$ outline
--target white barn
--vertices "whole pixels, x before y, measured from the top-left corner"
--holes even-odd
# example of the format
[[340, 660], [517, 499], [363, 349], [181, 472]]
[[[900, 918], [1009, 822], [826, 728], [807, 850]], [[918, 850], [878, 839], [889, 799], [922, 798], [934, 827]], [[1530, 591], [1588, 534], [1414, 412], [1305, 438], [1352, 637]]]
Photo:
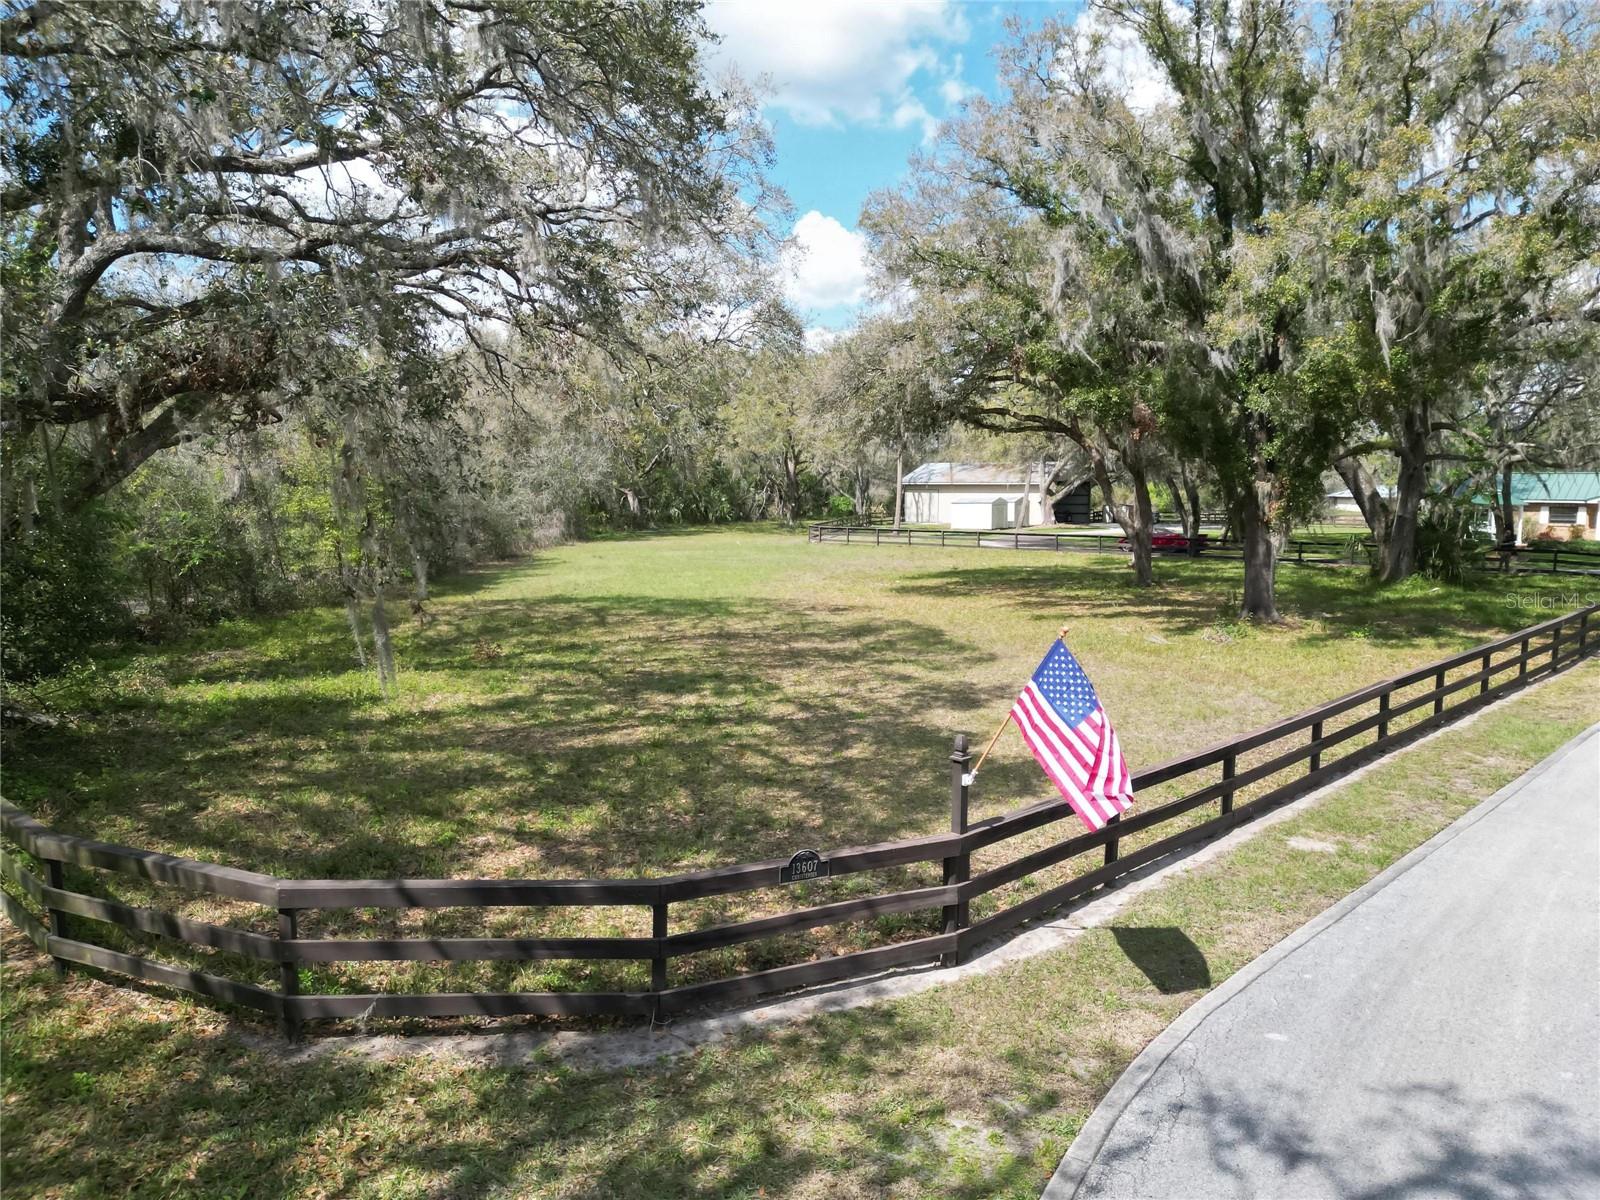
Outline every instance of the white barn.
[[[903, 477], [904, 520], [916, 524], [937, 524], [973, 528], [1015, 527], [1020, 507], [1023, 526], [1046, 524], [1042, 484], [1045, 467], [1036, 464], [1021, 467], [996, 464], [950, 463], [925, 463]], [[991, 506], [993, 524], [975, 525], [975, 514]]]
[[[1325, 504], [1329, 515], [1336, 519], [1347, 517], [1364, 518], [1360, 506], [1351, 490], [1346, 489], [1330, 490], [1325, 493]], [[1377, 490], [1385, 500], [1393, 501], [1396, 491], [1395, 485], [1377, 484]]]

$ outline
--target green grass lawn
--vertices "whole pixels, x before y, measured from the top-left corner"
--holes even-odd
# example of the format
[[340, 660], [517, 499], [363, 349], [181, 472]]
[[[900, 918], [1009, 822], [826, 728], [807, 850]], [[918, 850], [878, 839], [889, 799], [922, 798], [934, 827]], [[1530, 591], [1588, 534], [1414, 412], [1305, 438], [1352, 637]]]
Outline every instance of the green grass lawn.
[[1098, 1099], [1137, 1051], [1197, 997], [1600, 717], [1600, 667], [1591, 662], [1393, 759], [1240, 847], [1135, 899], [1115, 920], [1054, 952], [909, 998], [755, 1033], [656, 1066], [615, 1073], [575, 1071], [551, 1059], [495, 1068], [438, 1056], [386, 1061], [344, 1053], [286, 1063], [268, 1039], [241, 1040], [227, 1018], [189, 1000], [108, 985], [76, 971], [65, 985], [19, 935], [5, 934], [2, 1143], [8, 1197], [174, 1197], [541, 1198], [702, 1197], [852, 1200], [880, 1197], [1032, 1200]]
[[[655, 874], [934, 832], [947, 820], [949, 738], [957, 730], [985, 739], [1063, 621], [1137, 768], [1221, 739], [1582, 602], [1571, 581], [1494, 579], [1460, 590], [1420, 581], [1378, 590], [1361, 571], [1285, 569], [1279, 579], [1285, 626], [1261, 630], [1236, 624], [1238, 563], [1161, 559], [1154, 590], [1131, 587], [1122, 557], [808, 544], [797, 532], [743, 528], [620, 538], [550, 550], [523, 564], [474, 573], [441, 590], [428, 619], [397, 630], [401, 694], [386, 703], [354, 661], [341, 610], [224, 624], [182, 644], [111, 658], [54, 686], [53, 698], [72, 718], [56, 730], [19, 734], [7, 745], [5, 795], [66, 831], [293, 877], [569, 877]], [[307, 969], [307, 991], [642, 988], [643, 963], [358, 964]], [[332, 911], [308, 915], [307, 936], [649, 934], [646, 910]], [[673, 964], [677, 983], [928, 933], [935, 913], [901, 915], [697, 955]], [[979, 817], [1045, 798], [1043, 779], [1017, 738], [1004, 737], [982, 776], [973, 813]], [[795, 894], [775, 889], [674, 906], [673, 930], [786, 908]], [[933, 882], [933, 865], [854, 875], [813, 887], [818, 900]], [[271, 931], [275, 914], [231, 901], [163, 898], [190, 915]], [[986, 896], [975, 915], [1056, 882], [1077, 863]], [[1054, 828], [986, 851], [979, 870], [1059, 835]], [[211, 970], [270, 983], [270, 967], [210, 957]], [[127, 937], [128, 944], [202, 966], [209, 957]], [[119, 878], [113, 892], [136, 901], [149, 892]], [[106, 888], [106, 877], [79, 873], [79, 886]]]

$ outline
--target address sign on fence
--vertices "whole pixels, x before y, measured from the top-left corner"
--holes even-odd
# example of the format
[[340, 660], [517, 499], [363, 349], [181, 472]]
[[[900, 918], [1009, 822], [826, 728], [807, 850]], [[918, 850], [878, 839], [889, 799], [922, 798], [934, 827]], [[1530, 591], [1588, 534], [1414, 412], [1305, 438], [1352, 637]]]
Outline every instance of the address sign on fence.
[[779, 882], [784, 884], [810, 881], [830, 876], [830, 865], [816, 850], [804, 849], [794, 853], [787, 865], [780, 868]]

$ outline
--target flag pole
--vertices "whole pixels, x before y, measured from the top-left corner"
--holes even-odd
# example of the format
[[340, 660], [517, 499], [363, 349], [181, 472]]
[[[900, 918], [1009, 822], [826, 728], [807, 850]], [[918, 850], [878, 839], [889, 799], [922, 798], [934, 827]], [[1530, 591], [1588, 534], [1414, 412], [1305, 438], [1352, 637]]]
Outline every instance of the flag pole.
[[[976, 776], [1006, 727], [1012, 719], [1012, 713], [1010, 709], [998, 727], [970, 773], [972, 777]], [[1064, 643], [1069, 629], [1068, 625], [1062, 625], [1058, 632], [1058, 639]]]
[[1013, 717], [1009, 709], [1007, 714], [997, 729], [979, 758], [971, 773], [974, 778], [997, 742], [999, 737]]

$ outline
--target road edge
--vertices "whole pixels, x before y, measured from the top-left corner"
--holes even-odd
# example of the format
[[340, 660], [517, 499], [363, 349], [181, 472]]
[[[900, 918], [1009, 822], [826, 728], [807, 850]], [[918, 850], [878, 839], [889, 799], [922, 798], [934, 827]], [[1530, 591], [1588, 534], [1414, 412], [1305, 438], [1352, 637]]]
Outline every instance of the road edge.
[[1040, 1200], [1073, 1200], [1120, 1117], [1170, 1056], [1214, 1013], [1223, 1007], [1249, 985], [1486, 816], [1600, 733], [1600, 721], [1579, 733], [1529, 769], [1364, 884], [1303, 925], [1193, 1004], [1141, 1051], [1098, 1104], [1069, 1147], [1043, 1191]]

